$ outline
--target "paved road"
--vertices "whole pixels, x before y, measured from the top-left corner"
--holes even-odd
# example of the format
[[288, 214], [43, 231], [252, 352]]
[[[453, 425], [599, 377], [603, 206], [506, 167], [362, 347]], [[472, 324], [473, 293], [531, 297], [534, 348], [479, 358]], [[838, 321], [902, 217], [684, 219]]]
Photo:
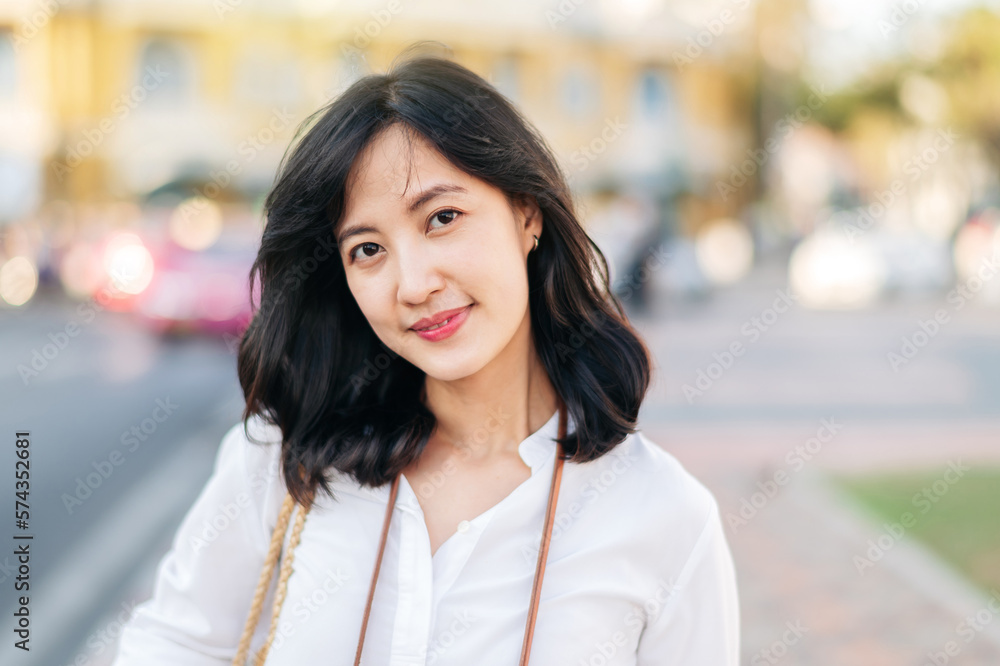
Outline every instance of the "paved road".
[[[782, 422], [817, 419], [834, 413], [845, 420], [870, 422], [957, 421], [1000, 418], [1000, 307], [971, 301], [959, 310], [941, 294], [897, 300], [871, 310], [820, 312], [804, 308], [795, 300], [786, 306], [788, 292], [779, 269], [765, 269], [754, 275], [748, 284], [721, 293], [705, 303], [687, 303], [661, 298], [652, 316], [634, 319], [653, 349], [658, 362], [658, 377], [643, 410], [644, 423]], [[934, 314], [943, 309], [949, 318], [929, 339], [922, 331], [921, 322], [933, 329]], [[903, 357], [903, 339], [926, 343], [908, 358]], [[738, 343], [740, 355], [730, 357], [730, 347]], [[894, 364], [888, 354], [897, 354], [902, 361]]]
[[[207, 339], [165, 344], [120, 313], [101, 312], [88, 321], [68, 300], [42, 299], [22, 311], [0, 310], [0, 416], [4, 442], [0, 497], [13, 497], [13, 431], [31, 430], [31, 509], [32, 653], [9, 652], [7, 639], [0, 648], [0, 664], [70, 664], [99, 618], [119, 604], [130, 577], [146, 564], [206, 479], [211, 458], [225, 428], [237, 421], [239, 408], [234, 355], [221, 343]], [[191, 462], [174, 482], [169, 501], [158, 501], [147, 489], [159, 470], [182, 454]], [[9, 547], [4, 547], [0, 562], [1, 616], [9, 619], [14, 592]], [[47, 362], [35, 361], [37, 372], [25, 381], [17, 366], [31, 367], [36, 349]], [[73, 321], [80, 327], [76, 336], [60, 336]]]

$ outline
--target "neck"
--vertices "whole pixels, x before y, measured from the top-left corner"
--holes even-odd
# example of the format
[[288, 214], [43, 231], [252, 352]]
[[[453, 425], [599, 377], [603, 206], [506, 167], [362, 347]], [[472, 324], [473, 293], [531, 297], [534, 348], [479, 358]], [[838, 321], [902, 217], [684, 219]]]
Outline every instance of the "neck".
[[459, 380], [441, 381], [428, 376], [425, 380], [425, 404], [436, 417], [437, 425], [427, 446], [460, 453], [465, 461], [486, 464], [507, 457], [517, 457], [519, 444], [548, 421], [558, 408], [558, 397], [528, 335], [525, 346], [527, 353], [521, 353], [522, 362], [510, 362], [503, 352], [479, 372]]

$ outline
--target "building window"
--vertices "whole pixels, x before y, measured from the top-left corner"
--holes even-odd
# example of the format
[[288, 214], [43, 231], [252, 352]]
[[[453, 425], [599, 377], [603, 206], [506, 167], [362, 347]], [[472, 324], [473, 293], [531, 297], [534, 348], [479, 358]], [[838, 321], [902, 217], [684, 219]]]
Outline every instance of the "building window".
[[188, 47], [178, 40], [169, 38], [153, 38], [143, 47], [136, 76], [136, 84], [146, 90], [146, 97], [150, 102], [160, 104], [177, 104], [193, 102], [195, 98], [195, 60]]
[[492, 68], [491, 77], [494, 87], [506, 97], [517, 104], [521, 95], [520, 66], [517, 56], [509, 55], [498, 60]]
[[9, 99], [14, 97], [17, 89], [17, 65], [14, 48], [8, 32], [4, 31], [0, 31], [0, 99]]
[[563, 74], [561, 85], [561, 95], [563, 108], [572, 116], [579, 119], [589, 118], [595, 115], [597, 111], [598, 95], [598, 87], [596, 79], [591, 70], [581, 65], [574, 65]]
[[655, 120], [662, 119], [667, 113], [669, 106], [668, 91], [669, 85], [663, 73], [653, 69], [645, 69], [639, 74], [638, 87], [638, 109], [640, 117], [647, 120]]

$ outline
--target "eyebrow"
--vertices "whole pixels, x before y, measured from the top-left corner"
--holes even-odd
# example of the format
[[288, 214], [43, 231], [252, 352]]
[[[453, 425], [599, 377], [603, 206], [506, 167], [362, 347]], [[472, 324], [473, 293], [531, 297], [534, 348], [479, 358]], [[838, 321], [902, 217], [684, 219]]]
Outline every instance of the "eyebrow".
[[[438, 196], [448, 193], [458, 193], [467, 194], [468, 190], [462, 186], [449, 184], [440, 184], [432, 187], [414, 196], [408, 206], [408, 212], [413, 213], [428, 202]], [[337, 243], [341, 244], [348, 239], [353, 236], [365, 233], [378, 233], [377, 229], [369, 225], [355, 225], [344, 230], [337, 239]]]

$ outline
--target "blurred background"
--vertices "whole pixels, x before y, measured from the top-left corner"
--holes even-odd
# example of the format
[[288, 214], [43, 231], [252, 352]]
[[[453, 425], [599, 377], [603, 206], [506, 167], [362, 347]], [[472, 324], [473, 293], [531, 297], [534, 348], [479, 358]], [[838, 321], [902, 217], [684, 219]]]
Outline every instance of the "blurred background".
[[[436, 39], [515, 102], [550, 142], [575, 192], [582, 221], [609, 261], [614, 290], [656, 355], [656, 375], [639, 423], [648, 437], [680, 459], [718, 498], [740, 577], [745, 664], [1000, 664], [1000, 142], [1000, 4], [955, 0], [564, 0], [493, 3], [450, 0], [178, 0], [0, 1], [0, 413], [5, 432], [31, 431], [32, 652], [0, 644], [0, 664], [109, 664], [123, 620], [150, 594], [156, 565], [209, 474], [221, 436], [239, 417], [243, 402], [235, 374], [235, 350], [252, 311], [246, 279], [262, 229], [261, 204], [299, 124], [361, 75], [382, 71], [409, 43]], [[7, 623], [15, 606], [13, 544], [0, 550], [0, 606]], [[14, 495], [13, 473], [2, 473], [1, 496]], [[2, 457], [14, 468], [15, 448], [5, 445]]]

